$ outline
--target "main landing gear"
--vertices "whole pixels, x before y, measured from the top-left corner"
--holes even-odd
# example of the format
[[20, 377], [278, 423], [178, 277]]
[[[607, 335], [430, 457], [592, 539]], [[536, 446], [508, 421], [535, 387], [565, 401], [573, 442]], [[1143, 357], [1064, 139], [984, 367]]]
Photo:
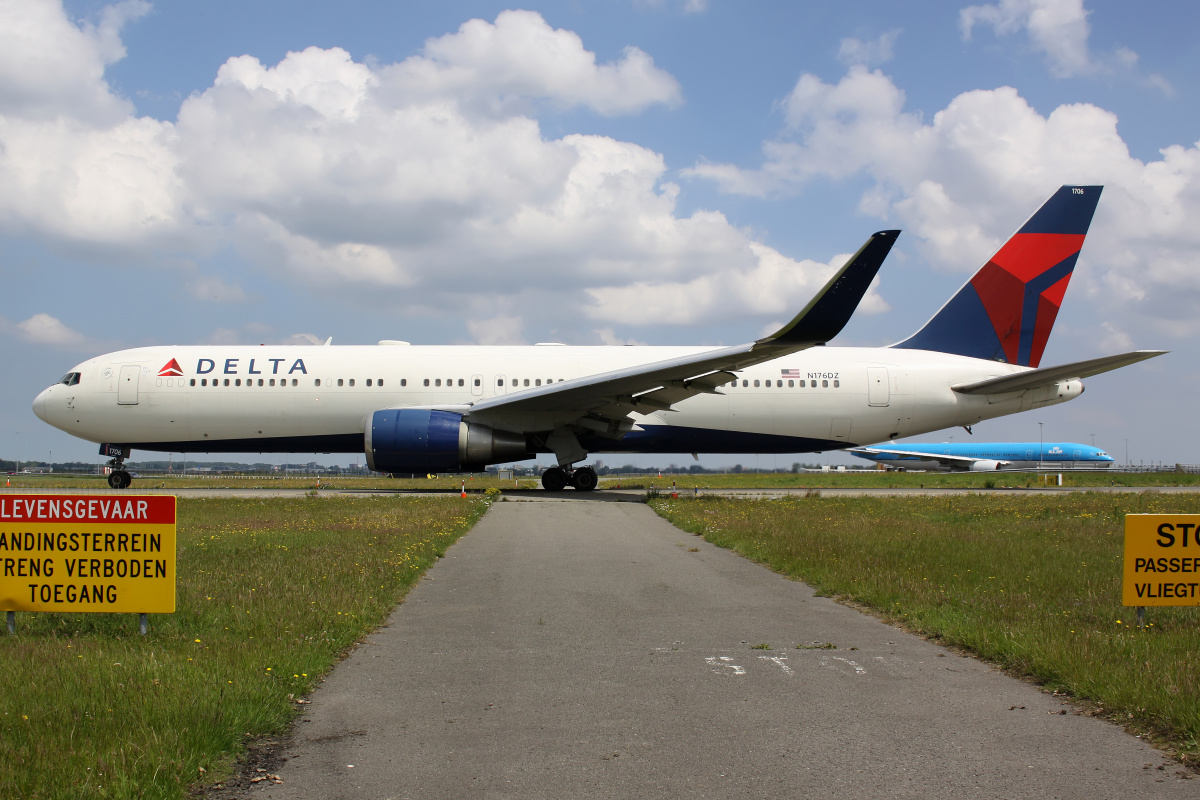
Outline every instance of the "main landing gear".
[[583, 467], [576, 469], [553, 467], [544, 472], [542, 476], [542, 483], [545, 490], [550, 491], [561, 491], [569, 485], [579, 491], [593, 491], [598, 486], [598, 477], [593, 467]]

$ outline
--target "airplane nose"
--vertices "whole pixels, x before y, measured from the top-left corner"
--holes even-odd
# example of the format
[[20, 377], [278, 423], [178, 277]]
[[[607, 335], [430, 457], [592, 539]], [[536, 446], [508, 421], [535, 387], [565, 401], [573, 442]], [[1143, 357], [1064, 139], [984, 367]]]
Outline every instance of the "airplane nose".
[[40, 393], [33, 402], [33, 411], [38, 418], [48, 423], [47, 414], [47, 400], [51, 389], [47, 388]]

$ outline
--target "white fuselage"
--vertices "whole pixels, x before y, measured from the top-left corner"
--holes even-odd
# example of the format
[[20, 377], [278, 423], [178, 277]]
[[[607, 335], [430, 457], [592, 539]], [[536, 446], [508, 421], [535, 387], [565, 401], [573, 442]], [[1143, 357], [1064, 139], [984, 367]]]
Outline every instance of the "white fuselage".
[[[466, 407], [485, 398], [704, 351], [703, 347], [591, 346], [374, 346], [150, 347], [114, 352], [75, 366], [76, 383], [51, 385], [33, 403], [39, 418], [84, 440], [175, 452], [360, 452], [367, 419], [377, 410], [400, 407]], [[591, 452], [806, 452], [872, 443], [980, 421], [1071, 399], [1083, 391], [1080, 381], [1063, 382], [1038, 389], [990, 396], [958, 394], [951, 387], [1024, 371], [1024, 367], [926, 351], [884, 348], [815, 347], [740, 371], [735, 386], [726, 383], [719, 395], [703, 394], [679, 402], [674, 410], [635, 415], [635, 429], [624, 439], [591, 440]]]

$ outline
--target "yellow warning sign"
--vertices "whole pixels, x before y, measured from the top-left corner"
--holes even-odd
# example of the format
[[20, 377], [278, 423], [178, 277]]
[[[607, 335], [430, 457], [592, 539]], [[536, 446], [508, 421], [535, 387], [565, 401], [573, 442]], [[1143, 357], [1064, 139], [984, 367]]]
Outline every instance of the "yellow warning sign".
[[0, 611], [67, 612], [174, 613], [176, 594], [176, 497], [170, 496], [0, 495]]
[[1183, 606], [1200, 605], [1200, 515], [1190, 514], [1126, 514], [1123, 585], [1123, 606]]

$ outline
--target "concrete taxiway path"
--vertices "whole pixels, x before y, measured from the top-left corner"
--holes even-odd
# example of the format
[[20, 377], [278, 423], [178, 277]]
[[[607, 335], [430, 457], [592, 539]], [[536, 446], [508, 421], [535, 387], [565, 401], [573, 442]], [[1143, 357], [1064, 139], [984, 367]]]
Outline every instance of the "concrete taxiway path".
[[382, 628], [336, 669], [312, 697], [277, 770], [283, 784], [259, 783], [245, 794], [254, 798], [757, 798], [1197, 798], [1200, 788], [1179, 766], [1113, 725], [1076, 713], [1072, 706], [978, 662], [892, 628], [666, 524], [641, 503], [579, 502], [497, 502], [474, 530], [452, 547]]

